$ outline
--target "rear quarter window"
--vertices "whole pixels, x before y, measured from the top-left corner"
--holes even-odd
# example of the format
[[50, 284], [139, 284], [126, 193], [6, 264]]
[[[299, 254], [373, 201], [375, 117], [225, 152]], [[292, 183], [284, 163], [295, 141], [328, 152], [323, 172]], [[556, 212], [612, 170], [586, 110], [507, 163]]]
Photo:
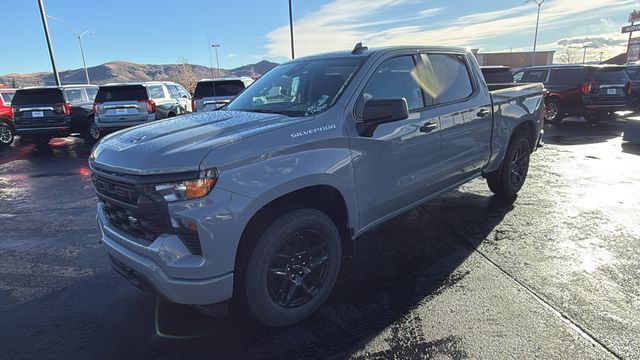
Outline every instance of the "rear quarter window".
[[82, 90], [83, 89], [65, 89], [64, 91], [66, 99], [67, 102], [74, 103], [79, 103], [83, 101]]
[[66, 102], [61, 89], [26, 89], [24, 90], [18, 90], [15, 95], [12, 101], [12, 105], [22, 106], [23, 105], [35, 105], [54, 104]]
[[146, 89], [141, 85], [129, 85], [125, 86], [108, 86], [100, 87], [95, 98], [95, 102], [99, 103], [113, 101], [132, 101], [145, 100], [149, 99]]
[[550, 84], [561, 85], [581, 85], [586, 82], [588, 77], [586, 69], [577, 68], [575, 69], [553, 69], [551, 72], [549, 82]]
[[147, 90], [149, 98], [154, 99], [160, 99], [165, 98], [165, 94], [162, 86], [160, 85], [154, 85], [150, 86], [147, 86]]
[[603, 82], [620, 83], [625, 83], [629, 81], [629, 77], [627, 73], [624, 69], [620, 69], [616, 68], [617, 69], [595, 69], [590, 72], [590, 76], [591, 80], [601, 83]]
[[6, 105], [11, 105], [13, 97], [14, 97], [15, 93], [0, 93], [2, 97], [2, 99]]

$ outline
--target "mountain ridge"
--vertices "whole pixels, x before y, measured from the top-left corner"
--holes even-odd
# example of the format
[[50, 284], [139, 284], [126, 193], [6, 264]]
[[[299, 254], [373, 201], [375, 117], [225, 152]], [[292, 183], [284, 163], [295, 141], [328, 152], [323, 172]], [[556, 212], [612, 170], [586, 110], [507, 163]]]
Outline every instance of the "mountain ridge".
[[[116, 82], [128, 82], [162, 80], [174, 80], [186, 71], [190, 71], [196, 80], [206, 78], [216, 77], [238, 77], [242, 76], [259, 77], [278, 64], [266, 60], [230, 69], [219, 69], [219, 76], [217, 68], [211, 69], [205, 66], [192, 64], [140, 64], [118, 60], [109, 62], [88, 68], [89, 76], [92, 84], [102, 84]], [[35, 72], [33, 73], [12, 73], [0, 75], [0, 81], [10, 85], [14, 83], [19, 87], [45, 85], [55, 85], [52, 72]], [[81, 84], [86, 82], [84, 68], [59, 71], [62, 84]]]

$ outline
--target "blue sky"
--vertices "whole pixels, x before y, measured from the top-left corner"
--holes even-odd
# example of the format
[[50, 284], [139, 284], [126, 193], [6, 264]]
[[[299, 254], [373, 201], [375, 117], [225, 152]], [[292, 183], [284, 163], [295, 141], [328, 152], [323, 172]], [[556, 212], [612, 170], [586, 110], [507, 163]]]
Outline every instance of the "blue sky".
[[[289, 52], [287, 0], [242, 0], [226, 1], [204, 0], [127, 0], [90, 1], [86, 0], [44, 0], [47, 14], [63, 19], [77, 31], [91, 30], [96, 33], [83, 38], [88, 66], [92, 66], [115, 60], [152, 64], [175, 63], [183, 56], [191, 63], [209, 65], [207, 33], [213, 42], [220, 44], [220, 63], [222, 68], [230, 68], [265, 59], [281, 62], [287, 59]], [[370, 46], [401, 44], [428, 44], [466, 46], [487, 51], [531, 50], [537, 6], [516, 0], [475, 1], [467, 0], [293, 0], [297, 56], [352, 47], [359, 40]], [[557, 56], [589, 44], [588, 58], [596, 58], [603, 51], [605, 57], [623, 52], [627, 37], [620, 34], [620, 27], [627, 24], [628, 13], [640, 5], [637, 0], [546, 0], [542, 7], [538, 49], [558, 50]], [[2, 43], [3, 54], [0, 58], [0, 73], [51, 71], [36, 0], [5, 0], [2, 5], [4, 37]], [[48, 20], [57, 63], [60, 70], [78, 68], [82, 65], [77, 40], [64, 26], [54, 20]]]

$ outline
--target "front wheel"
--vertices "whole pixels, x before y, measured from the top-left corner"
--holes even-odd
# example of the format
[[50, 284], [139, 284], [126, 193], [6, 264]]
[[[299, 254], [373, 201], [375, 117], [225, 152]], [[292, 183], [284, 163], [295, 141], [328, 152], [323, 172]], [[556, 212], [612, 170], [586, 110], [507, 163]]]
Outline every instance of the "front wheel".
[[522, 136], [517, 136], [511, 140], [505, 157], [499, 170], [486, 176], [488, 185], [491, 191], [500, 197], [509, 198], [515, 197], [524, 184], [526, 177], [528, 173], [530, 156], [530, 145], [526, 138]]
[[559, 101], [554, 99], [549, 99], [545, 104], [544, 114], [544, 118], [545, 122], [552, 124], [558, 124], [562, 121], [564, 117], [564, 113], [562, 109], [562, 106]]
[[3, 147], [8, 146], [12, 144], [14, 140], [14, 132], [10, 125], [6, 123], [2, 122], [0, 122], [0, 147]]
[[271, 224], [257, 242], [248, 262], [245, 275], [246, 300], [251, 311], [258, 320], [269, 326], [286, 326], [302, 320], [313, 314], [323, 303], [333, 288], [339, 272], [342, 256], [340, 234], [333, 221], [324, 213], [314, 209], [300, 209], [287, 213]]

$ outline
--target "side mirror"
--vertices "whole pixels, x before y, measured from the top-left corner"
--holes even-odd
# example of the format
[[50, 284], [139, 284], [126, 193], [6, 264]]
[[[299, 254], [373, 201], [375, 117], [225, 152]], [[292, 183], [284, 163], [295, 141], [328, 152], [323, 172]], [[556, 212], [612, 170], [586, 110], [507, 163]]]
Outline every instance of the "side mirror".
[[356, 125], [361, 136], [371, 137], [376, 127], [380, 124], [407, 119], [410, 116], [406, 99], [402, 98], [373, 98], [365, 102], [363, 109], [363, 121]]

